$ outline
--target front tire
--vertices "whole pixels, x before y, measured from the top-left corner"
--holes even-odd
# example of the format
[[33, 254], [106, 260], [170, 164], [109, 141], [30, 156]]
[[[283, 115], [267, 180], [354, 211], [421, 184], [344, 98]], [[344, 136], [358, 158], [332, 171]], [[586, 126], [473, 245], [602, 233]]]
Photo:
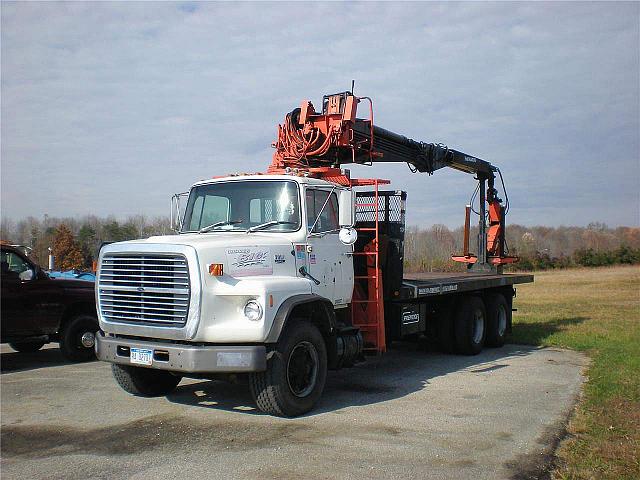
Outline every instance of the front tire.
[[324, 339], [316, 326], [304, 320], [295, 320], [283, 333], [275, 348], [270, 354], [267, 361], [267, 371], [252, 373], [249, 381], [251, 393], [259, 409], [268, 414], [291, 417], [303, 414], [311, 410], [320, 398], [325, 384], [327, 372], [327, 354]]
[[35, 352], [39, 350], [44, 346], [44, 342], [13, 342], [8, 345], [14, 350], [21, 353], [28, 353]]
[[131, 394], [137, 396], [151, 397], [156, 396], [163, 396], [169, 394], [175, 389], [181, 380], [181, 376], [176, 376], [167, 371], [151, 369], [126, 365], [112, 364], [112, 372], [116, 381], [122, 389]]
[[82, 314], [73, 318], [64, 325], [60, 337], [60, 349], [62, 353], [68, 360], [76, 362], [95, 359], [94, 342], [95, 344], [95, 334], [99, 328], [97, 320], [93, 315]]

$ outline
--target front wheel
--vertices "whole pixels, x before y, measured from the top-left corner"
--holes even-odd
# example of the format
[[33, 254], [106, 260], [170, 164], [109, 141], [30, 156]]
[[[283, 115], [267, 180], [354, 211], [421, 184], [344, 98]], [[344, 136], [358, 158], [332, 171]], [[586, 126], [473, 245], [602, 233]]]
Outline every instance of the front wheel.
[[167, 371], [139, 367], [135, 367], [127, 365], [112, 364], [112, 372], [116, 381], [122, 389], [131, 394], [138, 396], [152, 397], [153, 396], [163, 396], [173, 392], [181, 380], [181, 376], [176, 376]]
[[40, 350], [44, 346], [45, 342], [13, 342], [8, 344], [12, 349], [18, 352], [25, 353], [34, 352]]
[[85, 314], [81, 314], [73, 318], [64, 325], [60, 337], [60, 348], [62, 353], [68, 360], [75, 361], [87, 361], [95, 358], [94, 346], [95, 342], [95, 334], [99, 328], [97, 320], [95, 316]]
[[324, 388], [327, 372], [327, 354], [323, 337], [316, 326], [304, 320], [295, 320], [284, 332], [268, 359], [266, 372], [251, 373], [249, 382], [252, 395], [259, 409], [264, 412], [274, 415], [291, 417], [303, 414], [311, 410], [319, 399]]

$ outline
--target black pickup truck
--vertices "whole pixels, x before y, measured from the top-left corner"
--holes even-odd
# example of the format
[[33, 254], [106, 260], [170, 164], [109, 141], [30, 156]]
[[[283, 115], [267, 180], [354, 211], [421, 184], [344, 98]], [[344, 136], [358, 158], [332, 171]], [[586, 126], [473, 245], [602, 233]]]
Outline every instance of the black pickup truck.
[[1, 329], [0, 342], [6, 343], [19, 352], [35, 352], [48, 342], [59, 342], [61, 351], [66, 358], [73, 361], [85, 361], [94, 358], [95, 333], [98, 329], [94, 289], [94, 283], [82, 280], [50, 278], [48, 274], [24, 254], [22, 250], [13, 246], [2, 244], [0, 261], [1, 307]]

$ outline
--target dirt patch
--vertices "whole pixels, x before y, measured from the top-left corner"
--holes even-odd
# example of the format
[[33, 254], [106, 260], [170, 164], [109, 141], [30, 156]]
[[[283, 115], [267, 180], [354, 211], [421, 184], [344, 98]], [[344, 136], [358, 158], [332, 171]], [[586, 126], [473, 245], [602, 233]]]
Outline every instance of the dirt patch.
[[4, 426], [1, 433], [3, 457], [40, 458], [67, 455], [79, 453], [101, 455], [126, 455], [183, 444], [190, 441], [194, 441], [213, 449], [249, 450], [282, 444], [292, 441], [307, 441], [312, 437], [321, 434], [309, 427], [298, 423], [289, 423], [262, 425], [233, 422], [194, 423], [191, 419], [175, 416], [157, 415], [122, 424], [92, 429], [82, 429], [69, 427], [22, 425], [14, 425]]
[[537, 439], [537, 443], [542, 447], [539, 450], [525, 454], [518, 455], [512, 460], [504, 464], [509, 471], [511, 480], [545, 480], [549, 479], [554, 466], [555, 456], [555, 452], [560, 443], [567, 433], [568, 417], [550, 426], [546, 427], [542, 435]]
[[3, 426], [1, 434], [2, 452], [4, 458], [40, 458], [78, 454], [90, 454], [102, 456], [128, 455], [162, 449], [175, 450], [176, 446], [187, 444], [196, 444], [210, 451], [222, 450], [245, 451], [275, 447], [282, 447], [292, 444], [316, 443], [323, 439], [340, 436], [362, 441], [374, 438], [380, 441], [403, 434], [403, 430], [385, 425], [367, 425], [347, 433], [333, 429], [323, 429], [298, 422], [264, 423], [251, 423], [236, 421], [195, 422], [187, 417], [163, 415], [157, 415], [122, 424], [92, 429], [86, 429], [58, 426], [12, 425]]

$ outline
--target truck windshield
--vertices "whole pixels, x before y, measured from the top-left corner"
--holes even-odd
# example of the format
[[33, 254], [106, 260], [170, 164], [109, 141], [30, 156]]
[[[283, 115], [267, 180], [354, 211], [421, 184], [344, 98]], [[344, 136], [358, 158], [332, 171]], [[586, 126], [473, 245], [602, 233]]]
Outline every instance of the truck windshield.
[[297, 183], [290, 181], [233, 181], [197, 186], [190, 191], [181, 232], [204, 232], [248, 230], [254, 227], [261, 231], [290, 232], [300, 229], [300, 204]]

